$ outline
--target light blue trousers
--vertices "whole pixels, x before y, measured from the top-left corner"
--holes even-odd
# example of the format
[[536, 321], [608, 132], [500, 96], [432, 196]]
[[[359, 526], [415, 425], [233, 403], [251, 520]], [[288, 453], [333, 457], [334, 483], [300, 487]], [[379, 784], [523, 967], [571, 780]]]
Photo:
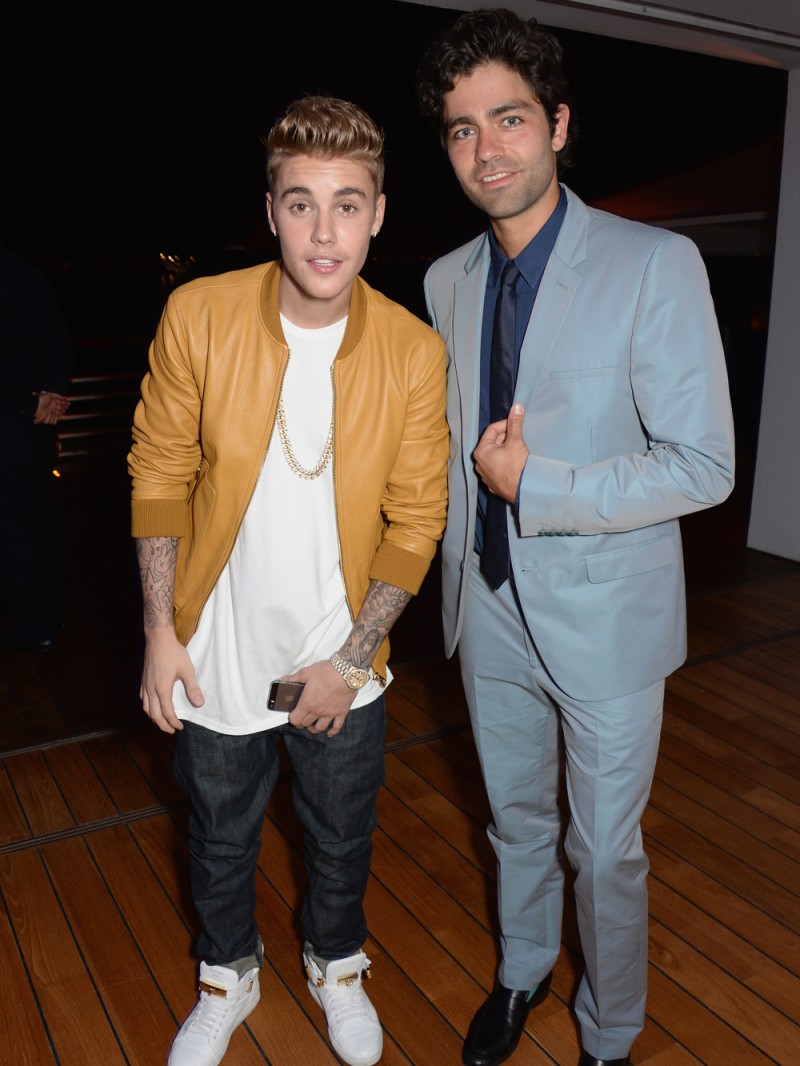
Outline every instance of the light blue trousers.
[[[467, 606], [459, 647], [462, 677], [493, 820], [487, 831], [498, 859], [498, 905], [502, 944], [499, 980], [506, 988], [531, 989], [551, 970], [559, 953], [564, 885], [560, 853], [563, 825], [558, 806], [562, 734], [564, 767], [569, 809], [563, 848], [575, 873], [577, 916], [585, 967], [575, 1002], [584, 1051], [599, 1058], [625, 1057], [643, 1026], [646, 995], [648, 914], [646, 879], [649, 865], [642, 846], [640, 822], [650, 791], [659, 742], [664, 694], [663, 680], [643, 691], [610, 700], [590, 702], [572, 700], [555, 685], [542, 664], [522, 616], [511, 580], [493, 593], [477, 569], [477, 556], [471, 573]], [[579, 659], [586, 634], [576, 634], [574, 654]]]

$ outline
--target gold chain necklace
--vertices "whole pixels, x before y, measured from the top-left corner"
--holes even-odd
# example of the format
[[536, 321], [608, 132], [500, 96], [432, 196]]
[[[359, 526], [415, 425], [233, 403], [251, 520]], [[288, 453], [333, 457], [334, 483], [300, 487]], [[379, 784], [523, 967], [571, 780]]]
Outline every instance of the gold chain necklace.
[[333, 450], [334, 414], [332, 405], [330, 426], [325, 444], [320, 458], [315, 466], [310, 470], [302, 466], [294, 452], [288, 434], [285, 411], [281, 394], [278, 402], [276, 419], [279, 437], [283, 453], [288, 465], [294, 474], [306, 480], [313, 480], [319, 477], [327, 466], [331, 458]]

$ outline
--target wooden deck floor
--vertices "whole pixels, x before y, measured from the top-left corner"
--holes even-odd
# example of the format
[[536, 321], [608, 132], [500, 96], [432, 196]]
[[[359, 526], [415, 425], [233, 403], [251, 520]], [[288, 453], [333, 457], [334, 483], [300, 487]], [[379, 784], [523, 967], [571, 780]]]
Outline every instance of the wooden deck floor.
[[[177, 1024], [194, 1002], [193, 920], [186, 878], [185, 802], [170, 773], [171, 741], [140, 720], [134, 694], [135, 638], [102, 608], [103, 563], [78, 607], [83, 624], [70, 629], [52, 655], [0, 655], [0, 1002], [0, 1062], [16, 1066], [162, 1065]], [[796, 1066], [800, 1061], [800, 572], [777, 565], [757, 576], [690, 598], [691, 646], [689, 663], [669, 681], [661, 757], [644, 826], [652, 867], [648, 1020], [633, 1053], [636, 1066]], [[369, 989], [384, 1024], [386, 1066], [456, 1066], [469, 1019], [492, 982], [496, 963], [494, 858], [484, 832], [488, 814], [455, 667], [436, 656], [400, 665], [388, 696], [387, 785], [382, 794], [367, 908], [374, 977]], [[269, 807], [258, 879], [258, 909], [267, 955], [262, 981], [262, 1004], [233, 1039], [224, 1066], [322, 1066], [336, 1062], [325, 1041], [322, 1015], [305, 989], [296, 916], [302, 885], [299, 836], [284, 778]], [[568, 907], [552, 995], [532, 1016], [513, 1065], [576, 1064], [579, 1041], [569, 1007], [580, 967], [573, 911]]]

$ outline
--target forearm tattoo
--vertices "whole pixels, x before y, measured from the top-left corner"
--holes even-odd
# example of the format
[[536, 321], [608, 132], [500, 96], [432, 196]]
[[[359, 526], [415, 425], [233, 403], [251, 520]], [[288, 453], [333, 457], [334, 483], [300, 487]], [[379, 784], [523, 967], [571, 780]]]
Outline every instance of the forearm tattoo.
[[145, 626], [152, 627], [173, 624], [173, 600], [177, 558], [178, 538], [155, 537], [136, 539], [136, 550], [142, 589]]
[[350, 636], [340, 651], [341, 656], [361, 668], [368, 669], [380, 645], [412, 597], [411, 593], [382, 582], [372, 581], [366, 595]]

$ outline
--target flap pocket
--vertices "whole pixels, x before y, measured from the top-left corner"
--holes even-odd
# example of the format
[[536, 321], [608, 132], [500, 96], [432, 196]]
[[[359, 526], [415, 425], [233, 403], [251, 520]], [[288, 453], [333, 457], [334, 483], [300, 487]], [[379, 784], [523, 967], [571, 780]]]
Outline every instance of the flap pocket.
[[549, 374], [550, 380], [557, 380], [575, 378], [585, 378], [606, 376], [619, 374], [623, 372], [623, 367], [616, 365], [611, 366], [593, 367], [559, 370], [551, 370]]
[[586, 557], [588, 579], [594, 583], [599, 583], [644, 573], [665, 567], [676, 562], [676, 550], [672, 536], [667, 535], [654, 540], [620, 548]]

